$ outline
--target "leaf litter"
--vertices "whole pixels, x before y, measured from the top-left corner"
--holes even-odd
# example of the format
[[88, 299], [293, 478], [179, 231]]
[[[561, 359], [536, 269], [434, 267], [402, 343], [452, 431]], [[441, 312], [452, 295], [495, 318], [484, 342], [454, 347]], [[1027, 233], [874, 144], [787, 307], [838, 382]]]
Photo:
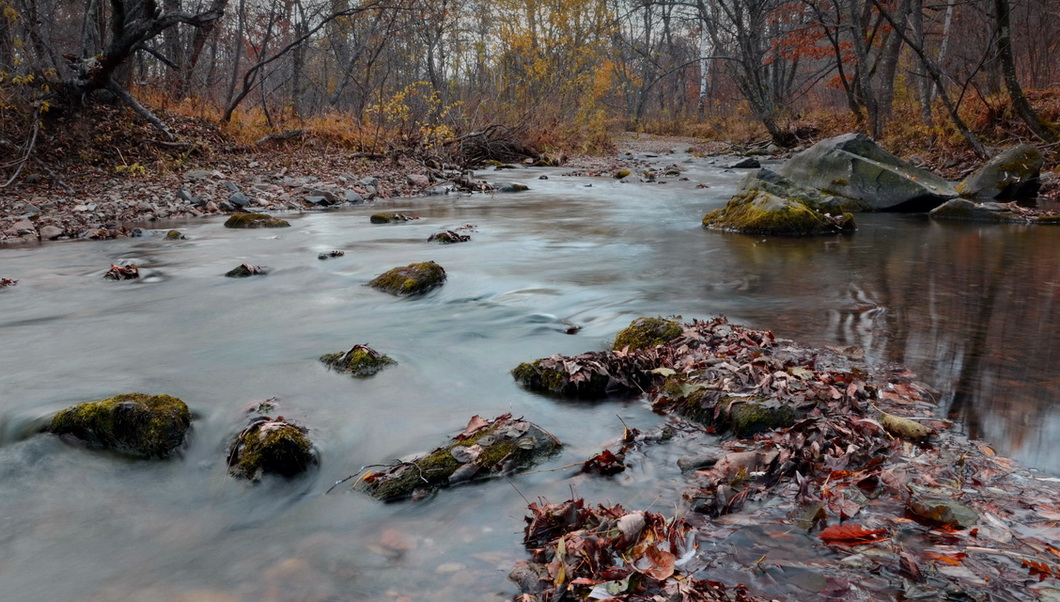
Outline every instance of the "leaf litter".
[[[950, 430], [951, 423], [937, 418], [933, 392], [902, 366], [886, 366], [869, 375], [858, 358], [829, 349], [811, 349], [775, 337], [772, 332], [743, 327], [721, 318], [685, 323], [682, 335], [655, 348], [554, 356], [534, 364], [567, 375], [570, 382], [553, 383], [549, 392], [581, 397], [584, 390], [567, 385], [605, 377], [609, 394], [642, 390], [655, 411], [681, 416], [708, 447], [721, 445], [720, 458], [698, 461], [677, 516], [602, 504], [593, 507], [581, 499], [530, 504], [523, 539], [531, 558], [515, 567], [510, 577], [522, 589], [521, 602], [567, 600], [686, 601], [802, 599], [1060, 600], [1060, 484], [999, 456], [987, 446]], [[733, 436], [736, 409], [754, 404], [790, 412], [790, 421], [747, 435]], [[607, 475], [614, 455], [607, 450], [587, 462], [579, 472]], [[635, 441], [660, 443], [665, 437], [635, 436]]]

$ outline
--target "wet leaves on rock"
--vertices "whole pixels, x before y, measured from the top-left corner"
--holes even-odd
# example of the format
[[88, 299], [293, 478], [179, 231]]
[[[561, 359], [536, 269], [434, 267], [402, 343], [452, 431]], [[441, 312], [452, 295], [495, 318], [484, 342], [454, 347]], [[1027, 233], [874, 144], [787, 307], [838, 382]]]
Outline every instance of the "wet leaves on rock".
[[463, 431], [454, 437], [444, 446], [408, 461], [400, 461], [377, 470], [369, 470], [360, 475], [355, 486], [380, 500], [393, 501], [426, 495], [438, 489], [466, 482], [496, 477], [528, 466], [557, 452], [562, 444], [555, 437], [532, 422], [506, 414], [489, 420], [474, 416]]
[[140, 275], [138, 266], [135, 264], [119, 265], [115, 264], [111, 264], [109, 270], [104, 274], [104, 278], [110, 280], [121, 280], [138, 279]]

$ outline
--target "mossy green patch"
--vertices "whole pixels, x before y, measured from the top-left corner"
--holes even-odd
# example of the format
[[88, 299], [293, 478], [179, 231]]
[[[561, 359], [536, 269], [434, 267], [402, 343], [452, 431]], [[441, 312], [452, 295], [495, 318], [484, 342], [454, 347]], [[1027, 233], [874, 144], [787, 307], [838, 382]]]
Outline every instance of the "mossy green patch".
[[287, 221], [266, 214], [254, 213], [239, 213], [229, 217], [223, 225], [228, 228], [273, 228], [288, 227], [291, 225]]
[[794, 424], [796, 420], [796, 413], [792, 407], [778, 400], [773, 400], [758, 398], [744, 398], [734, 399], [730, 398], [722, 401], [728, 409], [726, 424], [737, 437], [746, 437], [772, 429], [788, 427]]
[[337, 371], [351, 374], [355, 377], [362, 378], [373, 375], [388, 366], [398, 364], [395, 360], [365, 345], [356, 345], [347, 352], [343, 352], [326, 354], [320, 357], [321, 361]]
[[367, 284], [372, 287], [396, 295], [413, 295], [425, 293], [444, 284], [447, 276], [445, 270], [439, 265], [432, 261], [415, 263], [402, 267], [394, 268], [380, 275]]
[[636, 319], [627, 327], [617, 334], [612, 349], [619, 350], [629, 347], [630, 351], [650, 348], [667, 343], [682, 334], [683, 329], [679, 321], [658, 317], [641, 317]]
[[622, 179], [628, 177], [632, 172], [628, 169], [623, 169], [616, 171], [612, 176], [616, 179]]
[[306, 471], [317, 460], [312, 451], [312, 444], [305, 433], [305, 429], [281, 419], [273, 420], [264, 418], [256, 421], [241, 432], [233, 443], [229, 453], [229, 473], [236, 477], [258, 480], [267, 473], [291, 477]]
[[186, 238], [183, 233], [177, 230], [170, 230], [165, 234], [165, 239], [170, 240], [182, 240]]
[[55, 415], [45, 430], [59, 435], [70, 434], [94, 446], [141, 457], [164, 457], [169, 455], [182, 444], [191, 422], [190, 412], [183, 400], [167, 395], [148, 395], [140, 393], [127, 393], [99, 401], [83, 403], [61, 411]]

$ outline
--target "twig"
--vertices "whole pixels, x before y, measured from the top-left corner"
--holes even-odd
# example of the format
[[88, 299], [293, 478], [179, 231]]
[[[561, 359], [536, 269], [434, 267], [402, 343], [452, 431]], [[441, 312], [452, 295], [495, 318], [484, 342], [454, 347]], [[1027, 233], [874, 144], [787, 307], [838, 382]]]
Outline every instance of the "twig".
[[39, 167], [48, 174], [50, 180], [55, 184], [59, 186], [69, 194], [74, 195], [76, 194], [76, 190], [67, 184], [54, 173], [54, 171], [38, 159], [34, 160]]
[[32, 131], [29, 139], [26, 144], [26, 148], [21, 158], [11, 165], [16, 165], [16, 169], [11, 176], [0, 188], [7, 188], [19, 176], [34, 149], [37, 137], [40, 127], [41, 120], [38, 116], [34, 121]]

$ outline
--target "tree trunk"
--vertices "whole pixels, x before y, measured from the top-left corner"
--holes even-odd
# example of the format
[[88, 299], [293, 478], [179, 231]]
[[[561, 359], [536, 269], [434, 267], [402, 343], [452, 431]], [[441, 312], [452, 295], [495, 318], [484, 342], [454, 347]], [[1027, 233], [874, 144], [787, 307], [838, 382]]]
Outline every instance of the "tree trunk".
[[994, 0], [994, 4], [997, 22], [997, 54], [1007, 90], [1013, 104], [1021, 118], [1035, 135], [1045, 142], [1051, 143], [1056, 141], [1056, 136], [1034, 111], [1023, 92], [1018, 79], [1012, 49], [1010, 26], [1010, 17], [1011, 9], [1009, 0]]

